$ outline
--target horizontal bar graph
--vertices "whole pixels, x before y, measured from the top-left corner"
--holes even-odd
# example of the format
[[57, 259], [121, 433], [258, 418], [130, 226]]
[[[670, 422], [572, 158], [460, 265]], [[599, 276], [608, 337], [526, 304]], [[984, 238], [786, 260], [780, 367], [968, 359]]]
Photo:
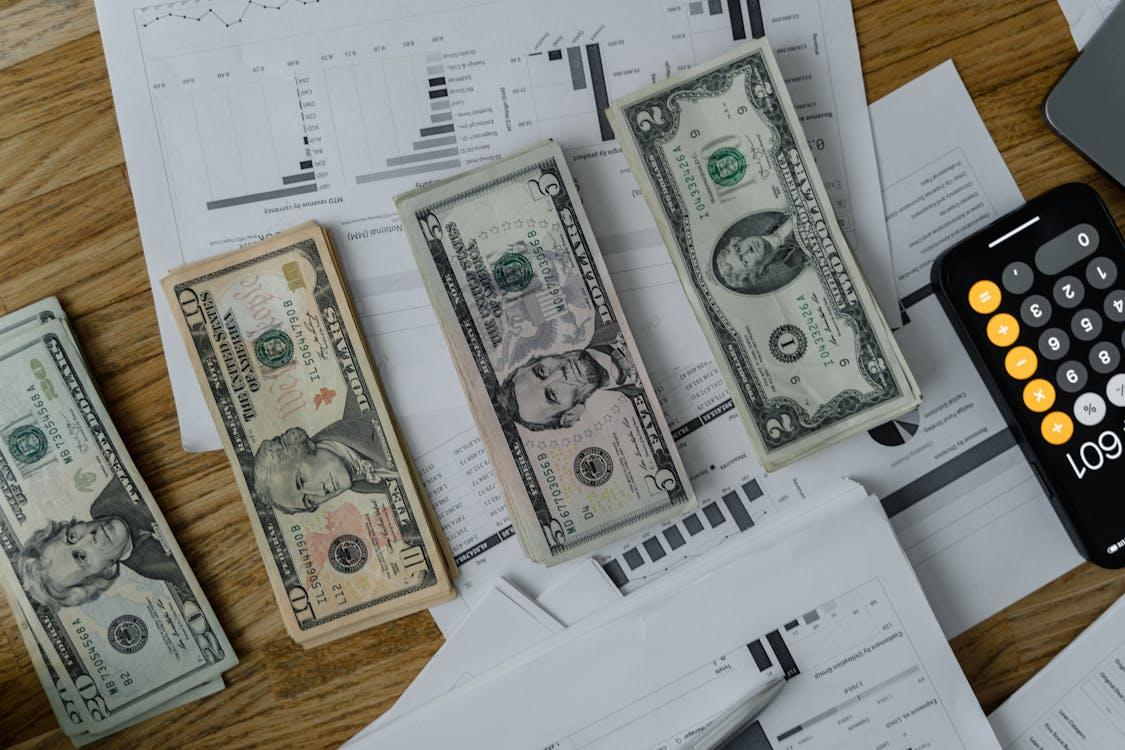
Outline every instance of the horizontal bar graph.
[[437, 158], [454, 157], [458, 156], [460, 150], [456, 147], [430, 151], [425, 151], [421, 153], [387, 158], [386, 162], [388, 166], [396, 166], [425, 161]]
[[427, 122], [418, 129], [420, 140], [412, 141], [412, 152], [385, 158], [386, 169], [357, 175], [354, 182], [359, 185], [457, 168], [461, 166], [457, 144], [456, 127], [450, 99], [450, 92], [441, 55], [436, 53], [425, 56], [426, 85], [424, 101], [429, 103]]
[[318, 190], [316, 183], [307, 185], [300, 185], [290, 188], [274, 190], [206, 202], [207, 210], [212, 210], [279, 198], [315, 192]]
[[450, 133], [454, 132], [455, 128], [453, 124], [449, 123], [430, 127], [420, 128], [420, 134], [424, 137], [432, 136]]
[[461, 163], [458, 158], [450, 161], [438, 162], [430, 162], [405, 168], [386, 170], [357, 176], [356, 180], [357, 184], [363, 184], [381, 181], [405, 176], [409, 176], [459, 167]]
[[[307, 124], [310, 117], [315, 119], [315, 103], [301, 92], [310, 85], [295, 76], [240, 89], [243, 107], [232, 107], [231, 89], [216, 89], [193, 96], [192, 108], [197, 129], [203, 126], [204, 132], [197, 134], [197, 139], [222, 156], [203, 154], [207, 180], [214, 196], [239, 190], [241, 194], [218, 197], [205, 201], [205, 209], [211, 211], [318, 192]], [[170, 127], [181, 127], [186, 111], [180, 111], [179, 117], [165, 120]], [[296, 129], [287, 131], [273, 128], [273, 123], [283, 123], [288, 119]], [[290, 96], [295, 95], [296, 108], [292, 111]], [[295, 166], [296, 170], [288, 174], [287, 164]], [[266, 168], [267, 161], [272, 161], [276, 166]], [[288, 151], [288, 158], [280, 158], [283, 151]], [[202, 98], [197, 105], [195, 96]]]
[[445, 136], [447, 137], [436, 138], [420, 141], [415, 141], [412, 147], [416, 150], [435, 148], [443, 146], [452, 145], [456, 143], [456, 136]]

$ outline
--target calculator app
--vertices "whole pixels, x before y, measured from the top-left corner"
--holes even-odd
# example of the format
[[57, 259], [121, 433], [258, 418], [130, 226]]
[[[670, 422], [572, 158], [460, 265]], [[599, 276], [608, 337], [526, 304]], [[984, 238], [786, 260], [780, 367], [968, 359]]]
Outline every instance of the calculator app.
[[1092, 560], [1108, 567], [1125, 566], [1125, 503], [1120, 502], [1125, 480], [1125, 298], [1125, 250], [1115, 225], [1095, 192], [1086, 186], [1068, 185], [1049, 192], [948, 252], [936, 265], [934, 277], [944, 303], [987, 383], [1020, 435], [1024, 450], [1081, 550]]

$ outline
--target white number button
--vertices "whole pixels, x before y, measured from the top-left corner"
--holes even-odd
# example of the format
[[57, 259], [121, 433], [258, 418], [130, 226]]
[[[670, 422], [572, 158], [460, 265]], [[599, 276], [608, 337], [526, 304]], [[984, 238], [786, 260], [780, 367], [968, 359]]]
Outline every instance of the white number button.
[[1055, 284], [1053, 294], [1056, 303], [1065, 308], [1075, 308], [1081, 303], [1084, 297], [1084, 286], [1076, 277], [1068, 275], [1060, 278]]
[[1125, 291], [1119, 290], [1114, 290], [1107, 295], [1104, 304], [1104, 310], [1107, 316], [1111, 321], [1119, 323], [1125, 322]]
[[1120, 407], [1125, 407], [1125, 374], [1118, 373], [1112, 376], [1107, 383], [1106, 393], [1109, 400], [1113, 405]]
[[1101, 422], [1106, 412], [1106, 405], [1104, 400], [1099, 394], [1087, 392], [1079, 396], [1074, 405], [1074, 414], [1077, 421], [1086, 426], [1094, 426]]

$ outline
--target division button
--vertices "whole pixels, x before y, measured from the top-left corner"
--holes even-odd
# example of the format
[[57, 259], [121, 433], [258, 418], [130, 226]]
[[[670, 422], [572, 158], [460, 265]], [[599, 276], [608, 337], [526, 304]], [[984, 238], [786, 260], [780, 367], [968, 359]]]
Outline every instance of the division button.
[[994, 345], [1004, 348], [1012, 345], [1019, 337], [1019, 324], [1011, 314], [1001, 313], [992, 317], [987, 324], [987, 334], [989, 339]]
[[1125, 291], [1119, 290], [1114, 290], [1107, 295], [1104, 305], [1104, 310], [1107, 318], [1114, 322], [1118, 323], [1125, 322]]
[[972, 309], [981, 314], [990, 314], [998, 308], [1001, 300], [1001, 293], [999, 288], [993, 281], [981, 280], [972, 285], [969, 292], [969, 302]]
[[[1032, 327], [1041, 327], [1047, 323], [1052, 313], [1052, 307], [1048, 300], [1042, 295], [1032, 295], [1023, 301], [1020, 308], [1020, 316], [1024, 323]], [[1125, 306], [1125, 296], [1123, 296], [1123, 306]]]
[[1018, 380], [1026, 380], [1034, 374], [1038, 365], [1037, 356], [1031, 349], [1025, 346], [1018, 346], [1010, 349], [1005, 358], [1005, 367], [1010, 376]]
[[1086, 278], [1089, 284], [1097, 289], [1106, 289], [1113, 285], [1117, 277], [1117, 271], [1116, 264], [1110, 259], [1103, 257], [1099, 257], [1091, 260], [1086, 269]]
[[1084, 297], [1084, 285], [1074, 276], [1068, 275], [1059, 278], [1054, 287], [1053, 291], [1053, 295], [1055, 302], [1064, 308], [1075, 308], [1081, 303]]
[[1038, 378], [1029, 382], [1024, 388], [1023, 395], [1025, 406], [1032, 411], [1038, 413], [1045, 412], [1053, 406], [1056, 394], [1055, 389], [1049, 381]]
[[1011, 263], [1004, 269], [1001, 279], [1004, 289], [1013, 294], [1020, 295], [1024, 294], [1031, 288], [1034, 278], [1032, 268], [1026, 263], [1017, 261]]
[[1044, 439], [1052, 445], [1063, 445], [1072, 437], [1074, 429], [1073, 421], [1066, 413], [1056, 411], [1048, 414], [1043, 420], [1041, 426], [1041, 432]]
[[1070, 341], [1068, 336], [1065, 332], [1058, 328], [1053, 327], [1047, 329], [1041, 334], [1038, 344], [1039, 350], [1042, 355], [1049, 360], [1059, 360], [1063, 358], [1069, 350]]
[[1071, 330], [1075, 337], [1082, 341], [1091, 341], [1098, 337], [1102, 329], [1102, 321], [1100, 315], [1090, 309], [1086, 308], [1076, 312], [1071, 324]]
[[1102, 421], [1106, 413], [1106, 404], [1104, 400], [1099, 394], [1089, 392], [1079, 395], [1074, 405], [1074, 415], [1076, 420], [1084, 426], [1095, 426]]
[[1120, 350], [1113, 344], [1105, 342], [1099, 342], [1092, 347], [1089, 356], [1089, 361], [1093, 370], [1101, 374], [1108, 374], [1114, 372], [1120, 363]]
[[1106, 392], [1107, 397], [1112, 404], [1119, 407], [1125, 407], [1125, 374], [1118, 373], [1112, 376], [1107, 383]]
[[1069, 360], [1061, 365], [1057, 374], [1056, 381], [1059, 386], [1064, 392], [1071, 393], [1076, 393], [1082, 390], [1086, 385], [1088, 378], [1088, 373], [1086, 367], [1082, 364], [1073, 360]]

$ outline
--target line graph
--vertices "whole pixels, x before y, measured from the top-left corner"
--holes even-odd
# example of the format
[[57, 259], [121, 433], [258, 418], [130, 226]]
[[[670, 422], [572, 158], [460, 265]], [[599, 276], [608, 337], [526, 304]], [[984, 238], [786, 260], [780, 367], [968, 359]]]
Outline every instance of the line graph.
[[[161, 21], [173, 20], [202, 22], [206, 19], [211, 18], [228, 28], [241, 24], [249, 12], [253, 9], [280, 11], [287, 6], [296, 5], [304, 6], [318, 4], [321, 0], [282, 0], [275, 4], [264, 3], [257, 0], [247, 0], [241, 6], [241, 10], [236, 17], [232, 13], [229, 20], [217, 11], [214, 6], [208, 7], [197, 15], [169, 10], [162, 14], [155, 15], [141, 22], [141, 27], [146, 28]], [[142, 13], [163, 7], [184, 7], [189, 3], [177, 3], [161, 6], [149, 6], [148, 8], [140, 9]]]

